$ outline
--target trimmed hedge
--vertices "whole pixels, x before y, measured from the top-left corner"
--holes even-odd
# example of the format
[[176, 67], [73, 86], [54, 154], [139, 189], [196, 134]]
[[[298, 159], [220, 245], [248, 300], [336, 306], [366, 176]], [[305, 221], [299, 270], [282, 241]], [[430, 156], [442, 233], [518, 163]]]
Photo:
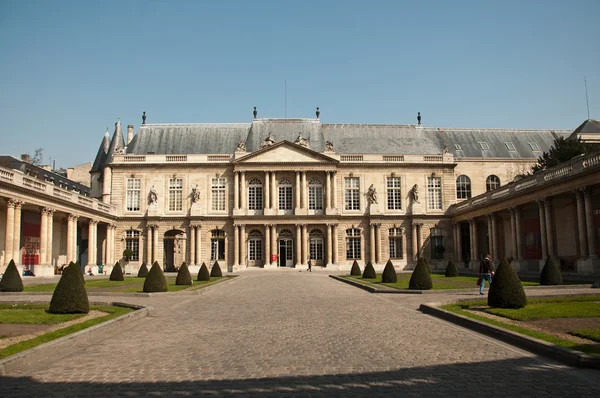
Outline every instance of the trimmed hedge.
[[221, 269], [217, 261], [216, 260], [211, 270], [210, 277], [223, 277]]
[[553, 260], [552, 257], [548, 256], [544, 267], [541, 273], [540, 278], [540, 285], [562, 285], [562, 277], [561, 272], [559, 268]]
[[430, 263], [428, 258], [427, 257], [423, 257], [427, 268], [428, 273], [431, 274], [432, 272], [431, 264]]
[[80, 270], [75, 263], [71, 262], [64, 270], [51, 298], [50, 306], [48, 312], [56, 314], [62, 314], [85, 313], [89, 313], [89, 302], [86, 290], [82, 282], [83, 280]]
[[388, 260], [382, 274], [382, 282], [385, 283], [396, 283], [397, 281], [397, 275], [394, 267], [391, 261], [392, 260]]
[[67, 268], [70, 267], [74, 268], [78, 276], [81, 281], [81, 283], [85, 285], [85, 280], [81, 266], [79, 262], [70, 262]]
[[24, 290], [22, 279], [16, 266], [13, 259], [11, 259], [0, 281], [0, 292], [20, 292]]
[[413, 271], [409, 283], [409, 289], [418, 290], [428, 290], [432, 289], [432, 282], [430, 274], [427, 268], [427, 263], [424, 257], [420, 257], [418, 261], [417, 265]]
[[138, 271], [137, 277], [147, 277], [147, 276], [149, 272], [145, 262], [143, 262]]
[[351, 270], [350, 275], [355, 276], [360, 276], [361, 274], [360, 268], [356, 260], [354, 260]]
[[363, 280], [364, 279], [375, 279], [376, 277], [376, 273], [373, 266], [371, 262], [369, 261], [366, 265], [362, 275]]
[[506, 259], [503, 259], [500, 264], [493, 278], [488, 294], [488, 305], [492, 307], [501, 308], [512, 308], [516, 309], [525, 307], [527, 304], [527, 299], [520, 280], [513, 268]]
[[184, 261], [179, 269], [176, 279], [176, 285], [192, 285], [192, 281], [190, 273], [188, 268], [185, 262]]
[[168, 287], [167, 282], [163, 272], [157, 261], [156, 261], [151, 268], [145, 280], [143, 288], [143, 292], [168, 292]]
[[450, 259], [448, 262], [445, 274], [446, 277], [456, 277], [459, 275], [457, 267], [453, 259]]
[[120, 262], [116, 262], [110, 275], [109, 280], [114, 281], [124, 281], [124, 278], [122, 269], [119, 263]]
[[199, 270], [197, 277], [197, 281], [210, 281], [210, 274], [207, 267], [205, 263], [203, 261], [202, 265]]

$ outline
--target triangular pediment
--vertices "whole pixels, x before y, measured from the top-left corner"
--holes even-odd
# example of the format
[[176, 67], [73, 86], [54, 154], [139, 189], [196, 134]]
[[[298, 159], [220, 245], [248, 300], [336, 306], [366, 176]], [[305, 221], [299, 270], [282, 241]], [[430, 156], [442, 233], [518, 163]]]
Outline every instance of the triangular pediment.
[[283, 141], [273, 145], [268, 146], [240, 158], [235, 161], [237, 163], [337, 163], [337, 160], [326, 155], [287, 141]]

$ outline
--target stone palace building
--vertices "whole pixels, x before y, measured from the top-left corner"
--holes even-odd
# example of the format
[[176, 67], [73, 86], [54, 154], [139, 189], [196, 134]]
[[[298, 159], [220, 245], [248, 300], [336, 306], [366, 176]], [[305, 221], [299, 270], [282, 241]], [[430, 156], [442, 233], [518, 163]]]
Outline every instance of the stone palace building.
[[[462, 129], [423, 127], [419, 114], [417, 125], [323, 124], [317, 107], [316, 119], [277, 119], [257, 118], [256, 107], [250, 123], [146, 124], [146, 115], [137, 133], [130, 124], [124, 137], [119, 120], [111, 138], [107, 130], [90, 172], [90, 188], [82, 188], [75, 183], [15, 159], [0, 165], [0, 273], [11, 259], [41, 275], [54, 274], [55, 268], [76, 259], [85, 267], [103, 264], [108, 272], [117, 260], [126, 265], [126, 272], [135, 273], [142, 262], [159, 264], [171, 271], [185, 261], [194, 273], [203, 262], [209, 265], [218, 260], [224, 270], [236, 272], [251, 267], [305, 267], [309, 257], [314, 265], [336, 270], [349, 270], [355, 258], [361, 266], [370, 260], [380, 271], [389, 258], [399, 271], [413, 268], [419, 255], [430, 258], [434, 268], [443, 269], [451, 257], [463, 268], [477, 269], [482, 256], [491, 252], [495, 261], [508, 256], [517, 270], [538, 272], [549, 255], [559, 260], [564, 271], [600, 275], [600, 154], [576, 157], [566, 164], [521, 178], [558, 136], [599, 143], [600, 122], [589, 119], [575, 130]], [[122, 257], [125, 248], [134, 252], [128, 262]]]

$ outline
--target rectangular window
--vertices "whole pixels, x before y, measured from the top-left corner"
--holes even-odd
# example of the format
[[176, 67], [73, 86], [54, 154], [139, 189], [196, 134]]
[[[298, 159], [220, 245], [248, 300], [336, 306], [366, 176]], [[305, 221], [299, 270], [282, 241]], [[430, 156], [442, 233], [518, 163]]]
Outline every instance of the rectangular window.
[[262, 186], [250, 186], [248, 194], [248, 206], [249, 210], [263, 210], [263, 190]]
[[442, 210], [442, 196], [441, 181], [441, 177], [428, 177], [427, 181], [428, 183], [428, 210]]
[[323, 210], [323, 191], [322, 186], [309, 186], [309, 210]]
[[538, 144], [534, 142], [530, 142], [528, 143], [532, 151], [540, 151], [540, 149], [538, 145], [536, 145]]
[[461, 146], [458, 144], [454, 144], [456, 150], [462, 150]]
[[388, 210], [399, 210], [402, 208], [401, 185], [401, 181], [400, 177], [391, 177], [387, 179], [387, 206]]
[[226, 178], [212, 178], [212, 182], [211, 195], [212, 196], [211, 203], [211, 207], [213, 211], [225, 211], [225, 190]]
[[310, 241], [310, 259], [317, 260], [323, 260], [323, 239], [319, 238], [311, 238]]
[[351, 259], [360, 259], [361, 257], [360, 242], [360, 237], [347, 237], [346, 240], [346, 259], [350, 260]]
[[182, 205], [183, 193], [183, 179], [175, 178], [171, 178], [169, 181], [169, 211], [181, 211], [183, 207]]
[[140, 211], [141, 186], [141, 179], [132, 178], [128, 178], [126, 184], [127, 184], [126, 203], [126, 207], [127, 211]]
[[139, 231], [135, 230], [127, 230], [126, 233], [126, 249], [132, 250], [133, 254], [129, 260], [134, 261], [139, 261]]
[[403, 257], [403, 246], [402, 238], [403, 237], [393, 236], [389, 238], [389, 244], [390, 258], [393, 259], [402, 259]]
[[487, 142], [479, 142], [480, 146], [482, 150], [490, 150], [490, 148]]
[[505, 142], [505, 145], [509, 151], [516, 151], [516, 149], [513, 143], [511, 142]]
[[443, 259], [444, 257], [444, 253], [445, 249], [443, 245], [443, 236], [432, 236], [430, 237], [431, 241], [431, 258], [434, 259]]
[[249, 241], [248, 254], [248, 259], [252, 261], [262, 260], [262, 240], [258, 239], [250, 239]]
[[282, 210], [292, 210], [292, 188], [293, 187], [285, 185], [287, 186], [279, 186], [279, 209]]
[[344, 179], [345, 183], [345, 210], [360, 210], [360, 182], [358, 177], [347, 177]]

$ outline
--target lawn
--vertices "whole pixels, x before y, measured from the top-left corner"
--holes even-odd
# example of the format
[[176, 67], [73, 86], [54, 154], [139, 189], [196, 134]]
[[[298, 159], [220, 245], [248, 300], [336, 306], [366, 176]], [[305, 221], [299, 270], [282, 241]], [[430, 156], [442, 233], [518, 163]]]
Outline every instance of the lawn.
[[557, 318], [581, 318], [600, 317], [600, 304], [593, 302], [554, 302], [550, 305], [547, 303], [528, 304], [525, 308], [517, 309], [510, 309], [492, 308], [484, 310], [488, 313], [519, 321], [527, 321], [540, 319]]
[[600, 328], [592, 328], [588, 329], [581, 329], [570, 332], [569, 334], [580, 337], [585, 338], [589, 340], [595, 341], [600, 343]]

